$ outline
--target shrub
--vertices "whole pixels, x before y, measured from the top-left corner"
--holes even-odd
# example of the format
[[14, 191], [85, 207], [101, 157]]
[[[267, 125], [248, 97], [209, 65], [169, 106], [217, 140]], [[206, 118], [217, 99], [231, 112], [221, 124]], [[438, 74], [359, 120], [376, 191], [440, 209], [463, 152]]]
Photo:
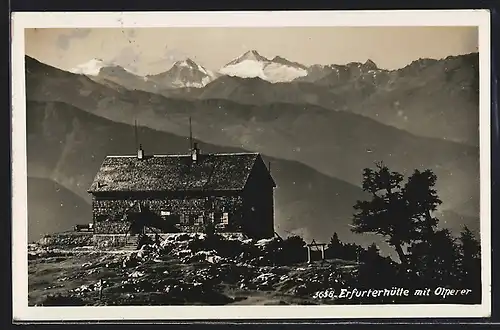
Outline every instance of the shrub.
[[82, 306], [86, 305], [86, 303], [82, 298], [74, 296], [71, 296], [59, 294], [54, 294], [56, 295], [49, 295], [43, 300], [41, 305], [44, 306]]

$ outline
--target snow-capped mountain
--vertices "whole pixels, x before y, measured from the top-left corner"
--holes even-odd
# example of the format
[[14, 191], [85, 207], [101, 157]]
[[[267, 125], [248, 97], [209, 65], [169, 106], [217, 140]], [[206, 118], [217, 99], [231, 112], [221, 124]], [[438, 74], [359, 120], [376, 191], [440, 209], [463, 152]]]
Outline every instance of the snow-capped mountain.
[[356, 79], [381, 79], [377, 76], [381, 73], [386, 73], [387, 70], [379, 69], [375, 63], [369, 59], [365, 63], [357, 62], [352, 62], [342, 65], [336, 64], [326, 65], [314, 64], [307, 68], [307, 76], [298, 77], [295, 81], [317, 83], [321, 85], [332, 85], [342, 83], [346, 83], [351, 80]]
[[203, 87], [218, 77], [214, 72], [207, 69], [188, 58], [185, 60], [175, 62], [171, 69], [162, 73], [154, 75], [149, 75], [145, 77], [147, 81], [153, 81], [157, 84], [167, 88], [173, 88], [192, 87], [199, 88]]
[[275, 63], [281, 64], [301, 69], [307, 70], [307, 66], [301, 64], [296, 62], [292, 62], [280, 56], [275, 56], [271, 61]]
[[273, 83], [282, 82], [288, 82], [300, 77], [307, 75], [307, 68], [301, 64], [289, 61], [281, 57], [277, 56], [271, 60], [261, 55], [256, 50], [252, 50], [247, 52], [225, 65], [219, 72], [224, 75], [233, 76], [244, 78], [253, 78], [257, 77]]
[[94, 58], [87, 62], [82, 64], [81, 64], [70, 70], [70, 72], [87, 76], [90, 79], [99, 83], [115, 88], [123, 88], [131, 90], [140, 90], [144, 91], [157, 92], [158, 90], [154, 84], [145, 82], [143, 76], [138, 75], [132, 71], [111, 61], [105, 61], [98, 58]]
[[[105, 61], [98, 58], [94, 58], [86, 62], [78, 65], [74, 68], [70, 70], [70, 72], [78, 74], [86, 75], [91, 76], [96, 76], [100, 73], [102, 68], [111, 67], [117, 67], [117, 65], [110, 61]], [[129, 69], [123, 68], [126, 71], [132, 73]]]

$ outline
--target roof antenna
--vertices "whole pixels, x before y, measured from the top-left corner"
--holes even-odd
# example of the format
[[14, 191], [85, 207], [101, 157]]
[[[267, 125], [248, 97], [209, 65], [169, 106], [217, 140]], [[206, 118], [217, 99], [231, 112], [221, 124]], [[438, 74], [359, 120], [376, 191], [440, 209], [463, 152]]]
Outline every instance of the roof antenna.
[[137, 121], [136, 119], [134, 123], [134, 127], [135, 143], [135, 149], [137, 152], [138, 146], [138, 134], [137, 125]]
[[192, 126], [191, 117], [189, 117], [189, 134], [190, 134], [189, 138], [190, 150], [194, 149], [193, 148], [193, 143], [192, 130]]

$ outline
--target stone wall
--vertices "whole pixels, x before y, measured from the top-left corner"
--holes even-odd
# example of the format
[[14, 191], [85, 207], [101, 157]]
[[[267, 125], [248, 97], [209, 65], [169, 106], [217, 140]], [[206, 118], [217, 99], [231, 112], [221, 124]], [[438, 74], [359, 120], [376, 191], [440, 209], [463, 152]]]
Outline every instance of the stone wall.
[[131, 240], [134, 239], [129, 236], [121, 235], [116, 235], [113, 234], [109, 235], [94, 235], [93, 238], [93, 244], [99, 248], [123, 247], [126, 244], [127, 240]]
[[113, 220], [107, 219], [103, 219], [95, 223], [94, 229], [94, 233], [99, 234], [126, 234], [131, 224], [127, 221]]
[[211, 197], [189, 198], [177, 198], [173, 199], [163, 198], [137, 199], [102, 199], [94, 197], [92, 202], [93, 210], [93, 218], [95, 223], [94, 230], [95, 234], [114, 234], [125, 233], [128, 229], [130, 223], [122, 219], [128, 211], [139, 212], [139, 204], [148, 206], [150, 210], [161, 216], [162, 216], [162, 211], [170, 213], [170, 219], [177, 219], [183, 231], [202, 231], [203, 215], [208, 218], [218, 214], [228, 213], [230, 220], [229, 227], [232, 228], [238, 226], [242, 219], [242, 211], [243, 199], [239, 196], [219, 196]]

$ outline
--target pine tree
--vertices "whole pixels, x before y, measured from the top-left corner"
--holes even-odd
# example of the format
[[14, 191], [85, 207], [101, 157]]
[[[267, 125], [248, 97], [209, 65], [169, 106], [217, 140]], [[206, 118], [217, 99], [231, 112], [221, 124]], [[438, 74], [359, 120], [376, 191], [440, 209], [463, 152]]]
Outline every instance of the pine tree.
[[459, 248], [460, 254], [460, 267], [462, 276], [465, 283], [475, 283], [480, 282], [481, 261], [481, 257], [480, 244], [470, 229], [466, 226], [464, 226], [461, 232], [459, 239], [460, 244]]
[[338, 236], [337, 232], [334, 232], [334, 233], [330, 239], [330, 241], [328, 245], [330, 247], [336, 247], [342, 245], [342, 244], [339, 239]]
[[408, 179], [407, 183], [403, 184], [404, 176], [397, 172], [390, 171], [388, 167], [378, 162], [375, 169], [365, 169], [363, 173], [363, 190], [371, 194], [371, 200], [365, 201], [358, 201], [354, 206], [356, 212], [353, 218], [353, 232], [360, 233], [375, 233], [385, 237], [388, 244], [394, 247], [402, 264], [408, 265], [408, 257], [403, 248], [433, 233], [438, 220], [432, 217], [432, 213], [441, 202], [437, 196], [434, 186], [437, 178], [430, 169], [423, 172], [415, 171]]
[[441, 229], [426, 235], [426, 239], [415, 242], [409, 247], [411, 267], [421, 285], [452, 285], [459, 280], [459, 267], [458, 263], [459, 257], [459, 249], [455, 239], [448, 229]]
[[476, 240], [475, 236], [469, 228], [465, 225], [462, 230], [460, 234], [461, 249], [460, 250], [464, 257], [472, 259], [480, 259], [480, 244], [478, 240]]
[[337, 232], [334, 232], [326, 248], [325, 253], [327, 258], [343, 258], [344, 254], [343, 253], [343, 243], [339, 240]]
[[366, 253], [367, 255], [374, 256], [379, 256], [379, 250], [378, 246], [374, 243], [373, 243], [367, 248]]
[[410, 213], [415, 217], [414, 221], [417, 226], [416, 230], [420, 236], [415, 238], [425, 239], [426, 235], [432, 234], [438, 222], [438, 219], [432, 216], [432, 212], [436, 211], [438, 205], [442, 203], [437, 194], [437, 192], [434, 188], [437, 178], [435, 174], [430, 170], [426, 170], [422, 172], [415, 170], [413, 174], [409, 177], [408, 181], [403, 189], [403, 197], [407, 202], [410, 209]]

